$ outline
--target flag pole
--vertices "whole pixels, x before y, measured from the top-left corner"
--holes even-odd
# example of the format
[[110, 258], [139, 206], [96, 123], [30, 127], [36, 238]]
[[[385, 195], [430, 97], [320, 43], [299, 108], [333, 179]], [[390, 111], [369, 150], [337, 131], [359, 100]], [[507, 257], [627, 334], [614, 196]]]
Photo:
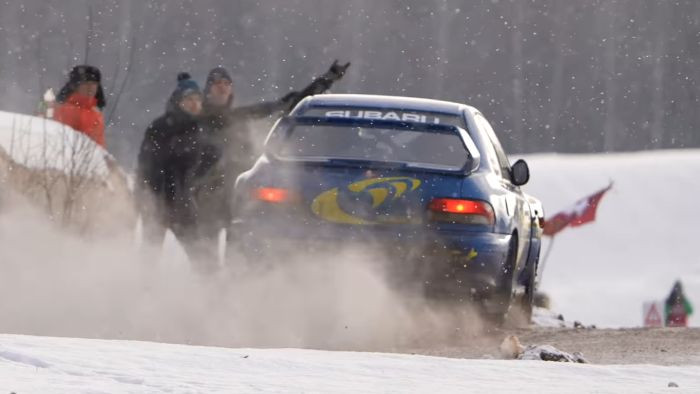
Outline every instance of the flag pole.
[[556, 237], [552, 236], [544, 256], [541, 262], [539, 269], [539, 283], [543, 282], [542, 281], [542, 278], [546, 264], [551, 253], [555, 238]]
[[543, 234], [552, 237], [544, 256], [540, 261], [538, 271], [543, 273], [553, 247], [555, 234], [562, 230], [567, 226], [576, 227], [595, 220], [596, 210], [598, 205], [604, 194], [613, 187], [613, 182], [611, 179], [609, 185], [605, 188], [599, 191], [594, 194], [576, 202], [574, 208], [556, 214], [549, 220], [544, 223], [543, 230]]

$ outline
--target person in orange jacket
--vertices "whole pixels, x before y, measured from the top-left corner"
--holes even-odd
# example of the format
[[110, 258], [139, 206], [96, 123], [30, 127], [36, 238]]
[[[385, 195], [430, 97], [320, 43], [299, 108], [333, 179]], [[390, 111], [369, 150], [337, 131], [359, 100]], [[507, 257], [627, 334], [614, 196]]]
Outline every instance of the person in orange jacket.
[[101, 146], [105, 148], [105, 127], [103, 115], [101, 111], [106, 104], [104, 93], [101, 84], [101, 73], [97, 67], [86, 65], [80, 65], [74, 67], [70, 72], [68, 81], [60, 91], [57, 97], [57, 105], [54, 115], [54, 119], [76, 130], [85, 134]]

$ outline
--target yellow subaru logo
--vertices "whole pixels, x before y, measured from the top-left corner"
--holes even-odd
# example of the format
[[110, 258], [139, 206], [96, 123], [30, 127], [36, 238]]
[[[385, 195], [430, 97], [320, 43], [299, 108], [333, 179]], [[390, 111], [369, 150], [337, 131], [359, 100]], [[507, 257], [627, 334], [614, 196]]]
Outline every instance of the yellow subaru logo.
[[[377, 209], [389, 199], [389, 201], [398, 199], [407, 193], [416, 190], [421, 184], [420, 180], [408, 177], [388, 177], [384, 178], [372, 178], [353, 183], [347, 186], [347, 191], [343, 190], [343, 193], [348, 192], [357, 194], [362, 193], [368, 193], [371, 197], [373, 209]], [[412, 221], [409, 217], [398, 218], [394, 217], [379, 216], [373, 220], [360, 217], [343, 210], [338, 201], [341, 190], [337, 187], [319, 194], [312, 202], [311, 207], [312, 212], [319, 217], [332, 222], [357, 225], [366, 225], [396, 223], [404, 223]]]

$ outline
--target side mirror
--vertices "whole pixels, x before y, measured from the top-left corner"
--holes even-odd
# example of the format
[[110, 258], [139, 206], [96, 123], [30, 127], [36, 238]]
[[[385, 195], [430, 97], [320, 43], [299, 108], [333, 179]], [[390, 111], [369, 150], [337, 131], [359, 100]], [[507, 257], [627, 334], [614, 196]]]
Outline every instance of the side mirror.
[[519, 186], [526, 184], [529, 180], [530, 176], [528, 164], [524, 160], [520, 159], [513, 164], [511, 168], [511, 180], [514, 185]]

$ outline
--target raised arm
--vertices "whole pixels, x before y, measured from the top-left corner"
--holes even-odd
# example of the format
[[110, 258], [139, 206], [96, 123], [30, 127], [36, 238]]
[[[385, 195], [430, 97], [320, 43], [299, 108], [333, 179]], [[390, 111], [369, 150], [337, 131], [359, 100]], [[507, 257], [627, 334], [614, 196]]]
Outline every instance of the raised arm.
[[316, 78], [307, 86], [295, 95], [289, 98], [287, 111], [291, 111], [297, 104], [307, 96], [319, 94], [323, 93], [329, 89], [334, 83], [342, 78], [350, 64], [349, 62], [343, 65], [338, 64], [337, 60], [334, 61], [328, 70], [322, 75]]
[[243, 118], [254, 119], [259, 119], [274, 115], [279, 112], [287, 111], [289, 107], [290, 94], [298, 94], [293, 92], [275, 101], [257, 103], [247, 106], [239, 107], [231, 109], [230, 113], [230, 117], [239, 119]]
[[303, 99], [308, 96], [322, 93], [328, 90], [337, 81], [342, 78], [350, 64], [349, 62], [343, 65], [338, 64], [336, 59], [329, 69], [322, 75], [316, 78], [308, 85], [300, 91], [292, 91], [276, 101], [264, 102], [242, 107], [231, 109], [230, 117], [241, 118], [256, 119], [263, 118], [280, 113], [286, 114], [290, 111]]

